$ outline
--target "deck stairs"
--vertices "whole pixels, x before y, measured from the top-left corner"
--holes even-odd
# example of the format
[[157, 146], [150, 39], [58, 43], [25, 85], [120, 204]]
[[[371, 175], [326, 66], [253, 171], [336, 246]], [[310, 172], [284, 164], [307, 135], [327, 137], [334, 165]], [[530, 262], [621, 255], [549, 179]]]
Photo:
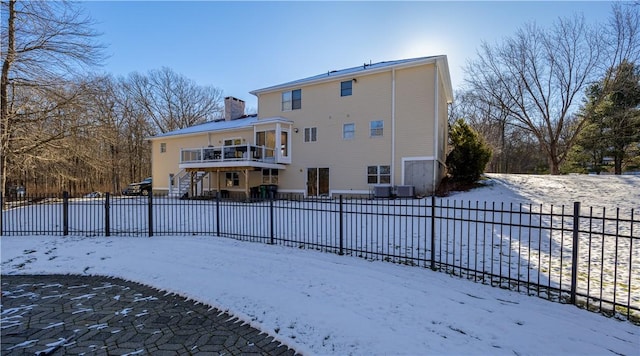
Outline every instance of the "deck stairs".
[[[190, 173], [185, 170], [181, 170], [178, 174], [174, 175], [173, 179], [176, 184], [176, 186], [171, 189], [170, 188], [169, 197], [175, 197], [179, 198], [184, 196], [188, 192], [189, 192], [191, 181]], [[194, 177], [193, 183], [196, 184], [200, 183], [208, 174], [208, 172], [198, 171]]]

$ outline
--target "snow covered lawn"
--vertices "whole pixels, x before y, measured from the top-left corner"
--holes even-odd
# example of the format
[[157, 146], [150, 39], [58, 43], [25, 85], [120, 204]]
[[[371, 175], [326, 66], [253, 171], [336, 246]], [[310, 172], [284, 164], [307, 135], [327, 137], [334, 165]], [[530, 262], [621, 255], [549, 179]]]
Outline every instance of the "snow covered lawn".
[[311, 354], [563, 354], [636, 354], [640, 344], [640, 328], [630, 323], [612, 319], [571, 306], [551, 302], [483, 285], [424, 269], [303, 250], [211, 237], [106, 238], [102, 237], [2, 237], [2, 273], [66, 273], [106, 275], [120, 277], [182, 294], [238, 315], [260, 328], [274, 334], [293, 347]]
[[[571, 306], [556, 303], [480, 284], [424, 269], [286, 247], [243, 242], [224, 238], [171, 236], [149, 238], [135, 237], [4, 237], [0, 239], [2, 273], [71, 273], [116, 276], [185, 295], [240, 316], [260, 328], [273, 334], [300, 351], [311, 354], [569, 354], [616, 354], [637, 355], [640, 348], [640, 329], [637, 325], [612, 319]], [[640, 208], [640, 177], [584, 176], [551, 177], [491, 175], [494, 183], [485, 188], [454, 195], [452, 199], [563, 204], [581, 200], [584, 206], [629, 209]]]

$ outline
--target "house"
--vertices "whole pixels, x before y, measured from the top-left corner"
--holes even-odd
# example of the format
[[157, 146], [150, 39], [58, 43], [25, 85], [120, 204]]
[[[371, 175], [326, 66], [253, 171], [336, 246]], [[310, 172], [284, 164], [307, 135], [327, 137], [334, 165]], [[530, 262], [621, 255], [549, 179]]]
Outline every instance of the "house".
[[252, 91], [258, 99], [258, 115], [244, 115], [244, 101], [231, 97], [225, 98], [225, 120], [205, 123], [151, 137], [154, 192], [182, 196], [186, 193], [190, 196], [213, 194], [217, 192], [249, 195], [252, 188], [264, 185], [277, 187], [278, 192], [303, 194], [308, 197], [317, 196], [389, 194], [389, 187], [399, 187], [404, 194], [431, 195], [445, 173], [448, 105], [454, 100], [446, 56], [441, 55], [368, 64], [342, 70], [331, 71], [307, 78]]

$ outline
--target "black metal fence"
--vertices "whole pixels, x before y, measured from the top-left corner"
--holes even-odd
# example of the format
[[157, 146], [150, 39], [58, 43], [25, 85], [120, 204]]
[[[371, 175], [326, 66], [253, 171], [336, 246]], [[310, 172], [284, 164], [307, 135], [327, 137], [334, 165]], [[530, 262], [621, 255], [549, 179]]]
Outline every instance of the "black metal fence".
[[634, 210], [629, 211], [583, 208], [577, 203], [570, 207], [463, 201], [436, 198], [397, 200], [346, 199], [308, 199], [298, 196], [280, 196], [278, 200], [233, 201], [216, 198], [208, 200], [181, 200], [164, 197], [124, 197], [107, 195], [97, 198], [71, 198], [66, 193], [61, 196], [30, 198], [2, 202], [3, 209], [0, 219], [0, 234], [5, 235], [70, 235], [103, 236], [207, 235], [231, 237], [235, 239], [304, 248], [429, 268], [494, 286], [519, 291], [557, 302], [574, 304], [590, 310], [640, 323], [640, 220]]

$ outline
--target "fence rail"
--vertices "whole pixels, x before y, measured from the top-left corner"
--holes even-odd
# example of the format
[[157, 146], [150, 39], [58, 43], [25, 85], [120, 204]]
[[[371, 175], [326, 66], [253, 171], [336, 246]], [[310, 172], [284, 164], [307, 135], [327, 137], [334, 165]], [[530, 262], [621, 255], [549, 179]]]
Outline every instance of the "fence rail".
[[107, 195], [99, 198], [71, 198], [65, 193], [61, 196], [33, 197], [1, 201], [0, 235], [69, 235], [106, 236], [205, 235], [230, 237], [235, 239], [313, 249], [374, 260], [381, 260], [434, 269], [490, 285], [526, 293], [557, 302], [574, 304], [587, 309], [640, 324], [640, 220], [634, 210], [629, 211], [583, 208], [580, 203], [564, 206], [462, 201], [434, 198], [397, 200], [344, 199], [305, 199], [299, 196], [282, 196], [277, 200], [235, 201], [216, 198], [209, 200], [181, 200], [164, 197], [124, 197]]

